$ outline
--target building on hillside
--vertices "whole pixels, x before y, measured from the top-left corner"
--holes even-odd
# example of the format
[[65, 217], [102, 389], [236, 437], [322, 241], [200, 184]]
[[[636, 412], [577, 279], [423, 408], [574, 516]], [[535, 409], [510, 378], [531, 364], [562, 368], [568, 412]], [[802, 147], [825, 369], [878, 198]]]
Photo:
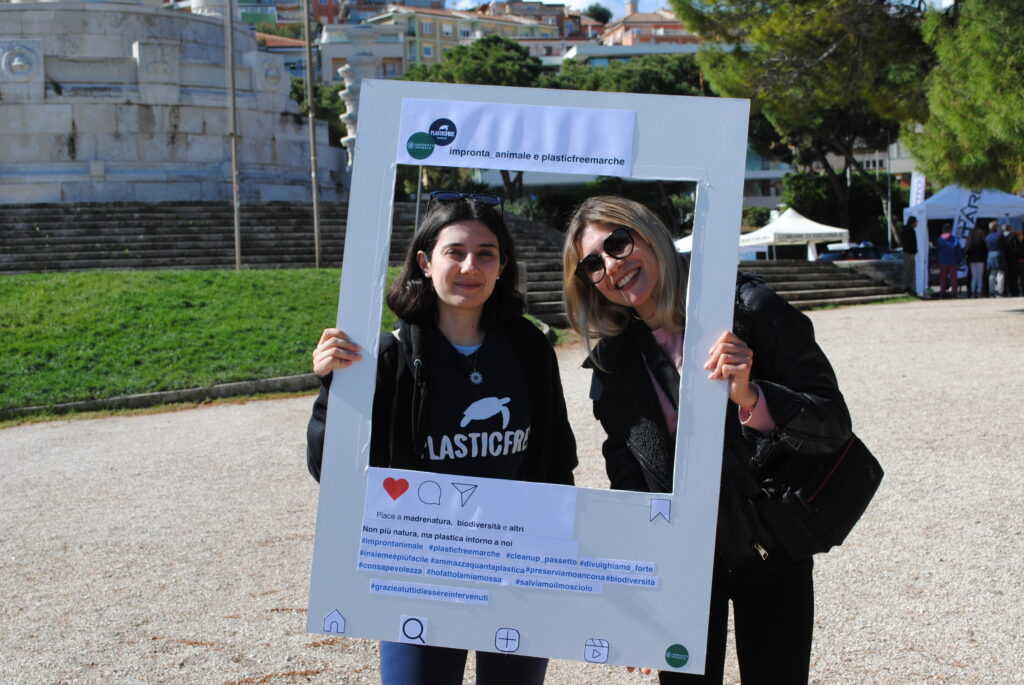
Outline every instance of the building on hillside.
[[557, 29], [556, 37], [569, 38], [581, 35], [581, 13], [562, 4], [550, 4], [534, 1], [523, 1], [516, 0], [508, 2], [497, 1], [485, 3], [476, 8], [475, 13], [492, 16], [513, 16], [531, 19], [542, 25]]
[[581, 25], [581, 37], [589, 39], [598, 39], [603, 35], [606, 25], [586, 15], [580, 15]]
[[[304, 41], [260, 32], [254, 32], [259, 50], [282, 56], [284, 67], [292, 78], [305, 78], [306, 70], [306, 62]], [[313, 60], [316, 61], [315, 47]]]
[[[349, 64], [355, 55], [370, 56], [379, 61], [374, 61], [374, 78], [399, 78], [405, 73], [406, 31], [402, 25], [335, 24], [337, 25], [324, 25], [317, 42], [321, 57], [322, 79], [325, 83], [344, 80], [339, 70]], [[358, 32], [352, 32], [358, 26]]]
[[530, 55], [541, 59], [545, 66], [558, 68], [569, 52], [585, 46], [595, 46], [593, 40], [584, 38], [531, 38], [515, 40], [518, 44], [528, 49]]
[[341, 22], [340, 18], [341, 4], [340, 0], [309, 0], [312, 8], [313, 19], [321, 25], [336, 24]]
[[[263, 22], [276, 24], [281, 23], [296, 23], [302, 21], [301, 9], [303, 0], [235, 0], [236, 11], [242, 22], [251, 26]], [[219, 15], [222, 8], [225, 4], [225, 0], [167, 0], [163, 6], [168, 9], [206, 15]]]
[[[264, 22], [276, 24], [299, 23], [303, 21], [302, 11], [303, 5], [302, 0], [234, 0], [241, 21], [251, 26]], [[211, 9], [217, 13], [225, 0], [167, 0], [162, 4], [166, 8], [200, 14], [211, 14]], [[339, 22], [340, 0], [310, 0], [310, 4], [313, 20], [322, 24]]]
[[[341, 0], [340, 9], [340, 22], [344, 24], [358, 24], [378, 15], [385, 13], [389, 5], [396, 4], [388, 0]], [[445, 0], [406, 0], [400, 4], [410, 7], [417, 7], [431, 9], [445, 9]]]
[[674, 44], [697, 43], [701, 40], [696, 34], [690, 32], [676, 17], [671, 10], [661, 9], [653, 13], [637, 13], [637, 0], [626, 0], [624, 17], [606, 25], [600, 41], [605, 45], [614, 45], [631, 46], [641, 44]]
[[786, 163], [764, 157], [748, 146], [745, 166], [743, 207], [762, 207], [773, 209], [777, 207], [781, 201], [783, 176], [795, 170], [792, 166]]
[[555, 38], [554, 27], [543, 26], [532, 20], [513, 16], [492, 16], [454, 10], [440, 10], [399, 5], [390, 5], [385, 13], [371, 18], [366, 23], [373, 25], [398, 25], [404, 28], [406, 52], [405, 61], [407, 69], [416, 64], [433, 64], [441, 62], [446, 53], [461, 44], [468, 44], [487, 35], [497, 35], [513, 40], [528, 38]]

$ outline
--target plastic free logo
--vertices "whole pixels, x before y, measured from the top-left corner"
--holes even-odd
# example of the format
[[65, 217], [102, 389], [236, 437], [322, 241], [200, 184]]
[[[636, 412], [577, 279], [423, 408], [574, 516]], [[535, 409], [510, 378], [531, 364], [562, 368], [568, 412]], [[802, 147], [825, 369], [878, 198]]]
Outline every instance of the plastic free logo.
[[457, 129], [455, 123], [446, 118], [441, 118], [434, 121], [429, 127], [428, 132], [434, 143], [439, 146], [446, 146], [450, 144], [454, 141], [457, 134]]

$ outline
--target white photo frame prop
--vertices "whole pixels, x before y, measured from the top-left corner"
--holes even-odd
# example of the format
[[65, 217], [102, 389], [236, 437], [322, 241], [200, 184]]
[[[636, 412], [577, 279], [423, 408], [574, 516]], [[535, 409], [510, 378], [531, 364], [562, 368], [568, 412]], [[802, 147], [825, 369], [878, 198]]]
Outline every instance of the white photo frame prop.
[[[364, 358], [331, 385], [307, 621], [308, 632], [698, 673], [703, 673], [721, 466], [726, 384], [709, 380], [701, 364], [720, 332], [731, 329], [749, 103], [738, 100], [365, 80], [362, 87], [337, 325], [363, 348]], [[656, 494], [581, 488], [368, 467], [379, 331], [391, 229], [396, 165], [410, 161], [429, 165], [601, 173], [641, 179], [686, 180], [697, 182], [694, 241], [689, 286], [680, 409], [673, 494]], [[500, 407], [480, 408], [483, 417], [500, 413]]]

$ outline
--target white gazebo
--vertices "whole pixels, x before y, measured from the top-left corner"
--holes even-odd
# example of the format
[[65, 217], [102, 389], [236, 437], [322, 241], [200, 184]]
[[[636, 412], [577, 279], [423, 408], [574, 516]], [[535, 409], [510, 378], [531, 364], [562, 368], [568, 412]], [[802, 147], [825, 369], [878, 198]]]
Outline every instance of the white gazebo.
[[[751, 255], [745, 258], [754, 258], [753, 253], [767, 250], [768, 246], [802, 244], [807, 244], [807, 260], [812, 261], [817, 259], [816, 242], [847, 242], [849, 238], [849, 230], [829, 226], [815, 222], [801, 215], [794, 208], [789, 208], [774, 221], [759, 229], [740, 236], [739, 240], [741, 259], [744, 252]], [[692, 236], [687, 236], [674, 242], [679, 252], [690, 252], [692, 248]]]
[[741, 236], [739, 241], [740, 247], [767, 246], [807, 244], [807, 260], [812, 261], [817, 259], [816, 242], [849, 242], [849, 230], [824, 225], [806, 218], [792, 208], [789, 208], [775, 220], [758, 230]]

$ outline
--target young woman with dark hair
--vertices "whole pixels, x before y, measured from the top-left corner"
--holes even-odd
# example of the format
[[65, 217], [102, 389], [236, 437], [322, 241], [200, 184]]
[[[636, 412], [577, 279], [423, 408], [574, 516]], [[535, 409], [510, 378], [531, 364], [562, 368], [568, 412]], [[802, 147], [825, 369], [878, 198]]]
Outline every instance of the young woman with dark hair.
[[[737, 478], [743, 468], [764, 479], [787, 465], [835, 452], [851, 435], [850, 417], [828, 360], [815, 342], [811, 322], [755, 277], [740, 273], [736, 283], [734, 331], [723, 332], [705, 358], [686, 362], [702, 364], [711, 379], [729, 384], [715, 557], [711, 594], [706, 672], [703, 676], [661, 671], [661, 683], [722, 683], [729, 602], [733, 604], [737, 653], [743, 685], [806, 683], [808, 675], [813, 619], [812, 560], [789, 558], [759, 524]], [[644, 205], [619, 197], [594, 197], [583, 202], [570, 222], [563, 250], [564, 290], [569, 322], [586, 342], [594, 381], [591, 390], [594, 412], [608, 436], [602, 447], [612, 488], [654, 492], [672, 490], [675, 434], [680, 399], [678, 392], [686, 311], [687, 261], [675, 252], [669, 231]]]
[[[436, 193], [409, 248], [400, 273], [387, 294], [387, 304], [399, 318], [396, 332], [380, 336], [370, 449], [370, 465], [474, 476], [573, 485], [572, 471], [577, 462], [575, 441], [569, 424], [554, 350], [540, 331], [524, 317], [514, 248], [495, 196]], [[381, 642], [381, 669], [383, 685], [461, 685], [467, 650], [388, 642]], [[340, 382], [344, 369], [361, 360], [360, 347], [338, 328], [327, 328], [313, 354], [313, 369], [323, 384], [307, 429], [307, 464], [312, 475], [319, 480], [323, 451], [328, 392], [332, 382]], [[480, 685], [543, 683], [547, 659], [478, 651], [476, 676]], [[467, 427], [467, 407], [490, 397], [502, 410]], [[514, 435], [482, 446], [471, 437], [485, 431]]]

